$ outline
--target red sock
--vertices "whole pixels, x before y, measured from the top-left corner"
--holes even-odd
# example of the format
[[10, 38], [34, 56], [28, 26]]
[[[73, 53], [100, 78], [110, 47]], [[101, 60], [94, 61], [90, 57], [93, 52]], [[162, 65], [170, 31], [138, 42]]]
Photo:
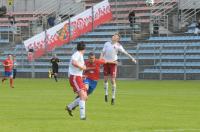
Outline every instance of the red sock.
[[10, 87], [13, 87], [13, 79], [11, 77], [10, 82]]

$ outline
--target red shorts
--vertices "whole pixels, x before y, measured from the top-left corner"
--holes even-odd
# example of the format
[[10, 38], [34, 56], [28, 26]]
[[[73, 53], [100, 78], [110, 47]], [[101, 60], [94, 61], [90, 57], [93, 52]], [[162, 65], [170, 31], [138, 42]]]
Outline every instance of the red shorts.
[[104, 69], [103, 68], [104, 72], [104, 76], [106, 76], [110, 75], [112, 77], [116, 77], [117, 73], [117, 64], [105, 64], [103, 65]]
[[73, 91], [77, 93], [78, 92], [82, 90], [87, 91], [87, 90], [84, 84], [81, 76], [70, 75], [69, 81], [71, 86], [73, 89]]

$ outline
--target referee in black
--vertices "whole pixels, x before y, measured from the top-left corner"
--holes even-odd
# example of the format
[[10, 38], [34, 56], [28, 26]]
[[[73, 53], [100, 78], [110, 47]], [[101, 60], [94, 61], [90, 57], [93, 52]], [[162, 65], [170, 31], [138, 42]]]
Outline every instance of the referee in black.
[[57, 82], [58, 80], [57, 81], [58, 71], [59, 67], [58, 64], [60, 61], [56, 54], [54, 54], [54, 55], [50, 62], [51, 62], [52, 66], [52, 71], [51, 76], [54, 76], [55, 81]]

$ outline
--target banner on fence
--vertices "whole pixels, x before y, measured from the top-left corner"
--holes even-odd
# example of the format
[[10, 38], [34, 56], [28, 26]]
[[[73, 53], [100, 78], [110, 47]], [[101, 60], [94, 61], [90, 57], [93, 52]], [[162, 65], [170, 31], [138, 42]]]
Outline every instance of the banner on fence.
[[92, 31], [92, 29], [98, 26], [111, 20], [112, 18], [112, 14], [108, 0], [105, 0], [93, 6], [93, 8], [88, 9], [85, 11], [73, 17], [69, 20], [67, 20], [41, 33], [36, 35], [29, 39], [23, 42], [28, 53], [31, 49], [33, 52], [33, 56], [31, 60], [29, 58], [29, 62], [40, 57], [46, 53], [50, 52], [56, 48], [68, 43], [72, 40], [74, 40], [80, 36], [88, 32]]

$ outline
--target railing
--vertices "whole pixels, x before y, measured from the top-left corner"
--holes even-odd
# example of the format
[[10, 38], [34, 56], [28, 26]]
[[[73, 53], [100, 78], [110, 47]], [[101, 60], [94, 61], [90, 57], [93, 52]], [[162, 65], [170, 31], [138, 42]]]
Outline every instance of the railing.
[[154, 16], [161, 15], [165, 15], [171, 11], [173, 9], [178, 7], [177, 1], [178, 2], [177, 0], [169, 0], [165, 1], [167, 0], [161, 0], [163, 1], [159, 1], [163, 3], [158, 3], [154, 5], [151, 7], [151, 11], [152, 15], [156, 15]]
[[83, 8], [80, 8], [80, 3], [75, 3], [74, 1], [58, 0], [51, 0], [32, 13], [34, 18], [36, 18], [35, 20], [31, 21], [29, 21], [29, 33], [27, 34], [23, 34], [25, 35], [21, 37], [25, 39], [26, 39], [33, 35], [37, 34], [42, 31], [46, 30], [51, 27], [49, 26], [48, 25], [48, 19], [49, 17], [53, 17], [55, 19], [54, 23], [55, 25], [58, 24], [63, 21], [71, 17], [71, 15], [75, 15], [76, 13], [81, 12]]
[[[150, 16], [150, 32], [151, 36], [153, 34], [157, 34], [159, 37], [162, 33], [162, 36], [164, 33], [167, 37], [169, 32], [168, 27], [168, 16], [166, 15], [167, 16], [161, 15], [163, 16]], [[161, 29], [162, 28], [164, 29]]]
[[186, 22], [191, 23], [189, 22], [196, 21], [196, 14], [200, 12], [200, 10], [196, 10], [196, 8], [193, 8], [200, 4], [200, 1], [199, 0], [194, 3], [188, 0], [189, 1], [185, 1], [181, 3], [179, 3], [179, 8], [181, 15], [180, 13], [181, 20], [181, 24], [184, 24]]
[[[168, 35], [169, 31], [169, 19], [168, 14], [176, 9], [177, 11], [178, 9], [178, 0], [162, 0], [154, 4], [151, 8], [150, 25], [150, 27], [151, 31], [150, 31], [152, 34], [154, 29], [154, 32], [157, 32], [158, 35], [163, 34], [164, 34]], [[159, 28], [164, 28], [162, 33], [161, 33]], [[155, 31], [156, 30], [158, 29], [158, 31]]]
[[[159, 45], [156, 47], [151, 47], [150, 50], [147, 43], [146, 45], [149, 50], [150, 51], [146, 53], [141, 52], [144, 50], [145, 44], [138, 45], [138, 47], [135, 52], [137, 53], [138, 59], [142, 61], [143, 62], [145, 62], [145, 60], [150, 63], [146, 63], [139, 66], [139, 76], [143, 78], [144, 79], [149, 77], [153, 77], [150, 79], [157, 79], [161, 80], [170, 78], [173, 79], [179, 79], [186, 80], [193, 74], [198, 74], [199, 76], [200, 70], [199, 71], [200, 63], [198, 59], [198, 58], [200, 54], [196, 49], [195, 55], [193, 55], [193, 52], [190, 52], [190, 43], [186, 44], [184, 44], [180, 47], [173, 46], [173, 48], [169, 48], [167, 45], [169, 43]], [[174, 52], [165, 52], [165, 50], [170, 50]], [[176, 52], [176, 47], [178, 52]], [[140, 46], [142, 46], [141, 48], [140, 50]], [[199, 45], [198, 47], [195, 48], [199, 48]], [[165, 76], [168, 75], [170, 76]]]

